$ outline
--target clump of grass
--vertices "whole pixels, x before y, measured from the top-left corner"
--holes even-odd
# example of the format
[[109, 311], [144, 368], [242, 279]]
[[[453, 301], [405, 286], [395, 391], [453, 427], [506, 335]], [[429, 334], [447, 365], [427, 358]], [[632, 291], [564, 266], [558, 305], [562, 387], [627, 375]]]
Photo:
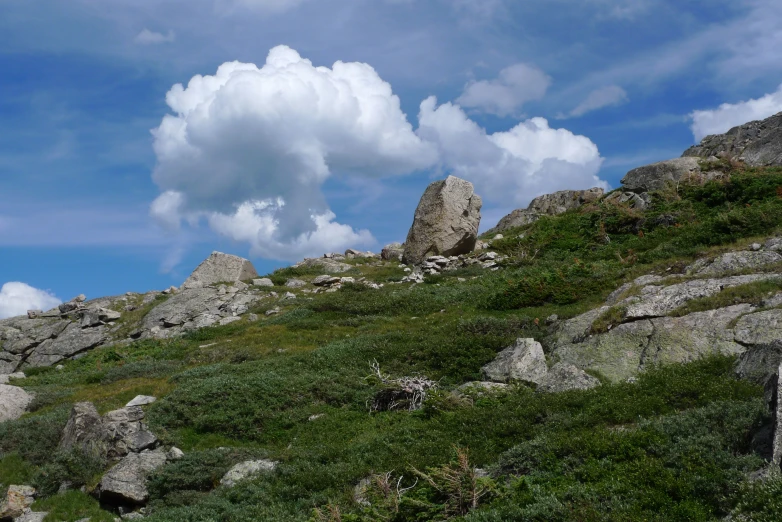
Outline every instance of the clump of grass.
[[88, 519], [92, 522], [114, 522], [116, 514], [101, 509], [99, 502], [88, 494], [78, 490], [71, 490], [35, 502], [32, 506], [32, 510], [39, 512], [48, 512], [47, 517], [43, 520], [50, 521], [75, 522], [79, 520]]
[[622, 323], [626, 315], [626, 307], [620, 306], [612, 306], [598, 317], [592, 324], [590, 328], [590, 334], [599, 334], [607, 332], [612, 328]]

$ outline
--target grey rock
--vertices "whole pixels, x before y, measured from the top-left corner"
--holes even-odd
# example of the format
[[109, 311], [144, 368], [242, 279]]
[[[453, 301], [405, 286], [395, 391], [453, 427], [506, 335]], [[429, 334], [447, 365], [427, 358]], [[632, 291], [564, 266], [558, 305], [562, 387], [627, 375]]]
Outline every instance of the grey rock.
[[448, 256], [469, 253], [475, 248], [480, 220], [481, 198], [475, 194], [472, 183], [449, 175], [445, 180], [437, 181], [429, 185], [423, 195], [416, 209], [414, 219], [406, 240], [402, 261], [409, 264], [418, 264], [424, 261], [426, 257], [436, 254]]
[[59, 305], [58, 308], [60, 312], [60, 313], [65, 314], [69, 313], [78, 309], [79, 308], [79, 304], [75, 302], [67, 302]]
[[131, 406], [108, 412], [101, 421], [108, 435], [108, 449], [107, 453], [110, 458], [122, 457], [131, 452], [137, 453], [155, 446], [158, 442], [157, 438], [150, 432], [142, 421], [144, 417], [144, 413], [140, 406]]
[[102, 457], [106, 455], [109, 438], [109, 434], [104, 427], [103, 422], [94, 405], [89, 402], [81, 402], [73, 405], [65, 428], [59, 443], [59, 449], [65, 450], [78, 449], [89, 454]]
[[71, 300], [74, 301], [78, 303], [82, 303], [86, 301], [87, 299], [85, 295], [86, 294], [79, 294], [79, 295], [75, 297], [75, 298]]
[[687, 157], [672, 159], [636, 168], [630, 171], [622, 178], [621, 183], [625, 190], [638, 193], [655, 191], [665, 188], [667, 183], [671, 182], [675, 183], [683, 180], [694, 179], [700, 176], [701, 172], [698, 158]]
[[173, 461], [178, 460], [184, 457], [184, 455], [185, 455], [183, 451], [176, 447], [172, 447], [167, 451], [166, 456], [169, 461]]
[[240, 257], [215, 251], [194, 270], [183, 285], [183, 289], [198, 288], [222, 282], [233, 282], [253, 279], [258, 277], [258, 274], [250, 261]]
[[285, 286], [289, 288], [300, 288], [305, 286], [308, 284], [304, 281], [299, 279], [291, 278], [286, 281]]
[[34, 310], [28, 310], [27, 313], [27, 317], [30, 319], [34, 319], [42, 315], [44, 311], [36, 309]]
[[271, 279], [267, 278], [258, 278], [260, 279], [255, 279], [253, 280], [253, 284], [254, 286], [263, 287], [271, 287], [275, 286]]
[[381, 251], [381, 259], [386, 260], [401, 261], [404, 251], [404, 245], [400, 243], [396, 242], [385, 245]]
[[547, 372], [546, 359], [541, 344], [530, 338], [519, 338], [513, 345], [500, 352], [494, 360], [482, 368], [482, 373], [489, 381], [506, 382], [512, 380], [519, 380], [536, 383], [540, 382]]
[[272, 472], [276, 469], [277, 463], [273, 461], [265, 459], [249, 461], [239, 463], [232, 467], [220, 480], [220, 484], [226, 487], [232, 487], [242, 480], [264, 473]]
[[772, 455], [771, 468], [778, 472], [780, 471], [780, 465], [782, 462], [782, 401], [779, 396], [780, 384], [782, 384], [782, 364], [777, 366], [777, 370], [772, 382], [771, 404], [774, 432], [772, 446]]
[[471, 381], [463, 384], [456, 388], [453, 393], [456, 397], [467, 396], [473, 396], [480, 397], [502, 393], [508, 389], [509, 385], [505, 383], [486, 381]]
[[220, 319], [218, 322], [219, 325], [224, 326], [241, 320], [241, 317], [235, 316], [230, 316]]
[[651, 196], [646, 192], [638, 193], [627, 191], [617, 191], [612, 193], [605, 198], [606, 202], [611, 202], [641, 211], [646, 210], [651, 203]]
[[717, 294], [724, 289], [754, 282], [775, 279], [782, 277], [777, 274], [753, 274], [749, 275], [733, 276], [715, 279], [700, 279], [688, 281], [668, 286], [645, 286], [640, 296], [627, 299], [619, 303], [627, 306], [625, 316], [627, 320], [663, 316], [682, 306], [692, 299], [707, 297]]
[[339, 283], [343, 280], [341, 278], [328, 275], [321, 275], [313, 279], [312, 284], [316, 286], [330, 286]]
[[147, 502], [149, 495], [147, 487], [147, 481], [150, 474], [167, 462], [165, 450], [158, 449], [139, 453], [130, 453], [104, 475], [100, 482], [98, 489], [101, 501], [111, 504], [119, 504], [142, 505]]
[[24, 485], [10, 485], [5, 498], [0, 505], [0, 520], [19, 517], [23, 515], [33, 503], [36, 490], [32, 487]]
[[782, 291], [768, 298], [763, 300], [762, 306], [770, 308], [782, 306]]
[[157, 398], [153, 396], [139, 395], [126, 404], [126, 407], [141, 406], [148, 405], [156, 402]]
[[700, 275], [720, 275], [739, 271], [756, 269], [782, 262], [782, 255], [772, 251], [737, 251], [723, 254], [711, 261], [705, 260], [700, 260], [686, 269], [687, 271], [696, 273]]
[[275, 308], [268, 310], [265, 313], [266, 316], [269, 316], [279, 314], [281, 311], [279, 307], [275, 307]]
[[0, 385], [9, 384], [11, 379], [22, 379], [27, 378], [23, 372], [16, 372], [9, 374], [0, 374]]
[[104, 308], [99, 307], [95, 308], [88, 308], [82, 312], [80, 326], [83, 328], [97, 326], [120, 319], [121, 314], [118, 312]]
[[739, 319], [734, 329], [736, 341], [744, 345], [762, 345], [769, 344], [775, 341], [782, 341], [782, 309], [774, 309], [745, 315]]
[[763, 247], [767, 250], [778, 252], [782, 251], [782, 237], [774, 237], [776, 238], [771, 238], [766, 241]]
[[751, 346], [741, 355], [736, 364], [735, 371], [738, 377], [760, 385], [766, 385], [771, 377], [776, 375], [776, 370], [782, 362], [782, 340], [778, 340], [770, 343]]
[[587, 373], [573, 365], [563, 362], [559, 362], [552, 366], [552, 367], [538, 385], [537, 390], [546, 393], [558, 393], [573, 390], [586, 390], [594, 388], [600, 385], [600, 381], [596, 378], [587, 374]]
[[686, 150], [682, 155], [689, 157], [708, 157], [712, 156], [738, 159], [750, 166], [765, 166], [782, 165], [782, 112], [763, 120], [753, 121], [733, 128], [724, 134], [706, 136], [701, 143]]
[[319, 268], [328, 273], [341, 273], [349, 271], [354, 268], [352, 265], [328, 258], [307, 258], [293, 266], [295, 267], [314, 268]]
[[66, 359], [70, 359], [79, 354], [92, 349], [105, 343], [109, 338], [108, 333], [105, 326], [99, 326], [94, 328], [82, 329], [79, 324], [70, 322], [66, 327], [57, 337], [44, 341], [35, 347], [25, 361], [25, 367], [31, 367], [52, 366]]
[[523, 226], [537, 221], [543, 215], [557, 215], [579, 207], [585, 204], [597, 201], [603, 196], [604, 192], [602, 188], [595, 187], [587, 190], [565, 190], [539, 196], [533, 199], [527, 208], [515, 210], [501, 219], [495, 227], [485, 233], [491, 235], [511, 228]]
[[0, 384], [0, 423], [11, 420], [15, 420], [22, 416], [26, 411], [33, 399], [33, 396], [20, 387], [4, 384]]

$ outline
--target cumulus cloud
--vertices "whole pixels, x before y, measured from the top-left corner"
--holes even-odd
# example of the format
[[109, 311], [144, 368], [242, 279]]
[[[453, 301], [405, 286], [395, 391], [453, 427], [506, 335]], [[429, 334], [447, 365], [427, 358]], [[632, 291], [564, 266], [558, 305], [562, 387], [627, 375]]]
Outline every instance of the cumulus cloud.
[[627, 102], [629, 99], [625, 90], [619, 86], [615, 85], [610, 85], [592, 91], [582, 102], [569, 113], [569, 117], [578, 117], [592, 111], [607, 107], [620, 105]]
[[776, 91], [756, 99], [752, 99], [734, 104], [725, 103], [713, 110], [697, 110], [691, 113], [692, 122], [691, 129], [695, 138], [698, 142], [708, 135], [724, 133], [734, 127], [751, 121], [764, 119], [782, 111], [782, 84]]
[[170, 29], [166, 34], [151, 31], [145, 28], [135, 37], [134, 41], [139, 44], [146, 45], [150, 45], [175, 42], [175, 33]]
[[463, 107], [501, 116], [507, 116], [515, 113], [527, 102], [540, 99], [544, 96], [551, 83], [551, 78], [536, 66], [520, 63], [508, 67], [499, 72], [498, 78], [490, 80], [473, 81], [467, 84], [462, 94], [456, 101]]
[[44, 290], [37, 289], [24, 283], [18, 282], [9, 282], [4, 284], [0, 290], [0, 319], [22, 315], [26, 314], [27, 310], [33, 309], [48, 310], [62, 303], [62, 301], [52, 294]]
[[251, 243], [254, 254], [279, 259], [290, 259], [323, 251], [323, 244], [335, 249], [340, 245], [371, 241], [371, 234], [336, 223], [320, 188], [334, 172], [350, 176], [375, 177], [404, 174], [431, 166], [437, 159], [435, 147], [416, 136], [389, 85], [368, 64], [336, 62], [332, 67], [316, 67], [287, 46], [272, 48], [263, 67], [233, 61], [220, 66], [214, 76], [194, 76], [186, 87], [177, 83], [165, 98], [173, 113], [165, 116], [158, 128], [152, 130], [157, 163], [152, 177], [163, 192], [151, 206], [151, 214], [168, 229], [175, 229], [183, 217], [192, 221], [204, 218], [213, 230], [232, 238]]
[[466, 115], [462, 108], [456, 104], [446, 103], [438, 106], [436, 98], [430, 97], [421, 103], [419, 117], [420, 126], [418, 132], [421, 137], [437, 145], [442, 168], [473, 182], [478, 193], [489, 201], [509, 208], [523, 206], [536, 196], [564, 189], [583, 189], [597, 186], [608, 188], [608, 184], [596, 175], [603, 161], [595, 144], [586, 137], [576, 135], [565, 129], [553, 129], [544, 118], [532, 118], [520, 123], [508, 131], [489, 134]]

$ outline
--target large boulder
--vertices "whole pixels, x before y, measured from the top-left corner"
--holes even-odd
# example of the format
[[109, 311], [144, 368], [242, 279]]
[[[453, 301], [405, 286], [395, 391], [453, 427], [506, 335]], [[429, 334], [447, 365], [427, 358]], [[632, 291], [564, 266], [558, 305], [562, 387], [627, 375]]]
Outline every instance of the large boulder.
[[700, 176], [701, 172], [699, 164], [699, 158], [691, 157], [685, 157], [668, 160], [636, 168], [629, 171], [621, 180], [624, 190], [640, 193], [661, 190], [670, 182], [676, 182], [694, 177]]
[[468, 253], [474, 249], [477, 238], [482, 200], [474, 191], [472, 183], [453, 176], [449, 176], [444, 180], [436, 181], [427, 187], [416, 209], [414, 219], [406, 240], [402, 261], [409, 264], [420, 264], [428, 257], [433, 255], [450, 256]]
[[23, 415], [32, 401], [33, 396], [20, 387], [0, 384], [0, 422], [15, 420]]
[[256, 270], [249, 260], [236, 256], [215, 251], [197, 267], [183, 284], [183, 288], [198, 288], [217, 283], [224, 282], [234, 282], [254, 279], [258, 277]]
[[109, 504], [131, 506], [146, 504], [149, 497], [147, 482], [150, 475], [157, 469], [165, 464], [167, 460], [166, 452], [161, 448], [155, 450], [138, 453], [130, 453], [104, 475], [100, 482], [98, 489], [101, 501]]
[[73, 405], [59, 444], [59, 449], [66, 450], [76, 449], [91, 455], [102, 457], [106, 455], [109, 436], [100, 415], [92, 402], [81, 402]]
[[537, 221], [543, 215], [557, 215], [598, 200], [604, 195], [604, 189], [597, 187], [584, 190], [565, 190], [539, 196], [534, 199], [526, 209], [517, 209], [502, 218], [494, 228], [490, 229], [487, 233], [494, 234], [511, 228], [523, 226]]
[[538, 383], [544, 378], [548, 370], [541, 344], [530, 338], [518, 338], [513, 345], [500, 352], [496, 358], [481, 369], [485, 378], [491, 381], [502, 382], [517, 380]]
[[712, 156], [728, 158], [735, 158], [751, 166], [775, 166], [782, 165], [782, 112], [763, 120], [754, 121], [733, 128], [724, 134], [706, 136], [698, 145], [689, 148], [682, 154], [686, 157], [702, 157], [706, 158]]
[[563, 362], [559, 362], [552, 366], [551, 368], [538, 385], [537, 391], [548, 393], [559, 393], [572, 390], [586, 390], [594, 388], [601, 384], [599, 380], [573, 365]]
[[386, 260], [398, 261], [402, 259], [404, 252], [404, 245], [398, 242], [394, 242], [384, 246], [381, 252], [381, 259]]

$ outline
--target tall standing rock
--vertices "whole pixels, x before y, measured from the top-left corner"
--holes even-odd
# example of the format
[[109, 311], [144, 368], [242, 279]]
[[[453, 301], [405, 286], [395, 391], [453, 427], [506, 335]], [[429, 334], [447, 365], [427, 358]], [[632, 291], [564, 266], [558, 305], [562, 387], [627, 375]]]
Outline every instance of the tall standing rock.
[[405, 244], [403, 259], [404, 263], [419, 264], [431, 255], [449, 256], [469, 253], [474, 249], [477, 238], [482, 200], [474, 191], [472, 183], [453, 176], [449, 176], [444, 180], [436, 181], [427, 187], [416, 209], [413, 223], [409, 231]]
[[183, 284], [183, 288], [198, 288], [217, 283], [224, 282], [234, 282], [248, 280], [259, 277], [253, 265], [249, 260], [236, 256], [215, 251], [205, 260], [198, 266]]

